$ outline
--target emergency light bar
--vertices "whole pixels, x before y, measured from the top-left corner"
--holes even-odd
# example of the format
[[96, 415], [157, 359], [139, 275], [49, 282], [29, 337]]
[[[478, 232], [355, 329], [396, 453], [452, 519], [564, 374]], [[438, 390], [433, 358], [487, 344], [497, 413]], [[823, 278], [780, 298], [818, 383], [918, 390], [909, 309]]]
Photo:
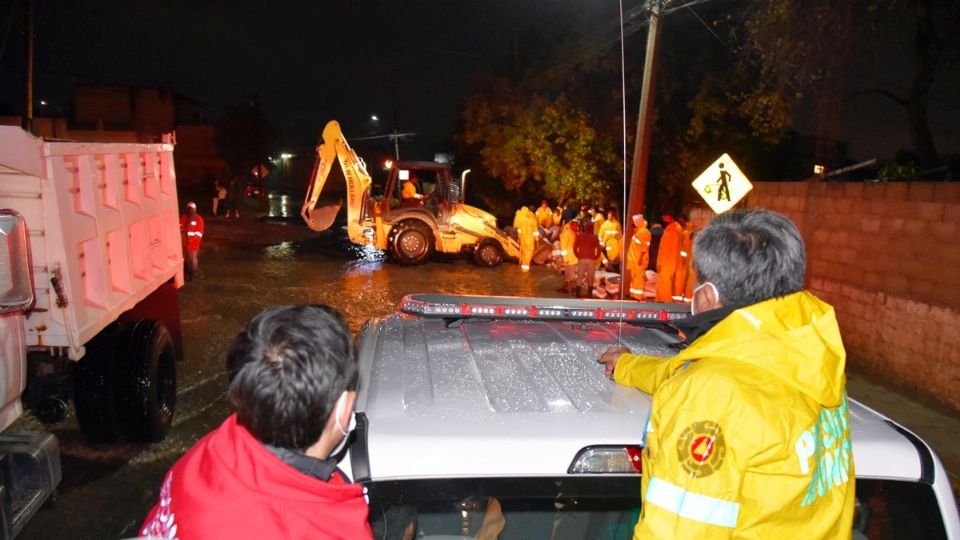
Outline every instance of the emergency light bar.
[[647, 303], [632, 301], [603, 301], [548, 298], [498, 297], [484, 296], [420, 294], [406, 295], [400, 302], [400, 310], [409, 314], [430, 317], [455, 318], [484, 318], [538, 320], [655, 322], [666, 322], [690, 316], [689, 306], [681, 304]]

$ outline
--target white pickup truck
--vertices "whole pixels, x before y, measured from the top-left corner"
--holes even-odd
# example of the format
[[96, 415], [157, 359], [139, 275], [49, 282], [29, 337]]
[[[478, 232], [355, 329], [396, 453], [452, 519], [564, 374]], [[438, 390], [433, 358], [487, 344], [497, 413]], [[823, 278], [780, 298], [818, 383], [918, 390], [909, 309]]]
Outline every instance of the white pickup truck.
[[[596, 359], [609, 346], [622, 343], [634, 351], [663, 356], [675, 354], [670, 345], [678, 340], [664, 324], [689, 315], [688, 305], [539, 298], [480, 297], [424, 294], [404, 297], [398, 313], [368, 322], [359, 335], [360, 383], [357, 402], [357, 428], [341, 468], [366, 487], [370, 503], [370, 519], [376, 538], [429, 538], [447, 540], [469, 538], [580, 540], [630, 538], [641, 508], [642, 432], [652, 402], [648, 394], [608, 381]], [[850, 415], [856, 476], [856, 509], [852, 534], [857, 540], [897, 538], [960, 539], [960, 521], [946, 472], [934, 452], [917, 436], [878, 413], [850, 399]]]
[[61, 476], [58, 444], [52, 433], [18, 432], [8, 429], [27, 405], [44, 422], [63, 420], [67, 412], [66, 399], [72, 396], [81, 430], [90, 441], [157, 441], [164, 438], [171, 424], [176, 398], [176, 362], [182, 355], [177, 289], [183, 284], [183, 261], [172, 144], [122, 144], [43, 141], [15, 127], [0, 125], [0, 538], [13, 538], [55, 489]]

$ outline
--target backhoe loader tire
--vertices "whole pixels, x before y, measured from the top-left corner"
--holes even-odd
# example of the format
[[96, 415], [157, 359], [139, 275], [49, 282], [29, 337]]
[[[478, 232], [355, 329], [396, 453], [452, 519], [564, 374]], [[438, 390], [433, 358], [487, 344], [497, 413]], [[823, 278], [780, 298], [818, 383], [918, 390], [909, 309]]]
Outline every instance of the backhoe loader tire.
[[434, 252], [435, 242], [434, 236], [429, 226], [421, 221], [413, 219], [409, 219], [400, 222], [391, 228], [388, 244], [391, 257], [398, 265], [418, 265], [426, 263]]
[[487, 238], [479, 241], [474, 249], [473, 255], [474, 261], [478, 266], [489, 267], [494, 267], [500, 265], [504, 259], [503, 251], [498, 241]]
[[540, 242], [537, 246], [532, 257], [533, 264], [540, 265], [546, 265], [552, 257], [553, 246], [545, 242]]

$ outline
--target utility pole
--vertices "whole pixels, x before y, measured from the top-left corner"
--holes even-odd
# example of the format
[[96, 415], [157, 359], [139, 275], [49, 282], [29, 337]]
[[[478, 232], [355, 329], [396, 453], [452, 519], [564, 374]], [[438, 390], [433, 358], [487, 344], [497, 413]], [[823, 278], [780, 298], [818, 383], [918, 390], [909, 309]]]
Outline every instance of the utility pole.
[[[660, 20], [663, 9], [664, 0], [651, 0], [650, 7], [649, 24], [641, 94], [629, 193], [629, 202], [624, 220], [626, 225], [626, 242], [631, 241], [635, 228], [632, 219], [633, 215], [643, 212], [645, 201], [654, 113], [656, 76], [658, 68], [658, 53], [660, 38]], [[625, 271], [620, 291], [629, 286], [629, 272]]]
[[29, 132], [33, 133], [33, 69], [34, 47], [34, 0], [26, 0], [27, 5], [26, 62], [25, 101], [25, 113], [22, 127]]

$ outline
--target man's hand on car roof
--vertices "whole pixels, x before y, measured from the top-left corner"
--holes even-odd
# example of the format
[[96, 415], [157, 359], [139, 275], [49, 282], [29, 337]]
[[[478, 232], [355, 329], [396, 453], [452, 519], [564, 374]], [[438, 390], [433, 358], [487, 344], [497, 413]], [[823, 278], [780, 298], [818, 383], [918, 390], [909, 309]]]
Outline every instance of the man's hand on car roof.
[[622, 354], [631, 352], [627, 347], [620, 346], [610, 348], [602, 354], [598, 360], [598, 362], [604, 365], [605, 371], [605, 376], [612, 379], [617, 361]]

